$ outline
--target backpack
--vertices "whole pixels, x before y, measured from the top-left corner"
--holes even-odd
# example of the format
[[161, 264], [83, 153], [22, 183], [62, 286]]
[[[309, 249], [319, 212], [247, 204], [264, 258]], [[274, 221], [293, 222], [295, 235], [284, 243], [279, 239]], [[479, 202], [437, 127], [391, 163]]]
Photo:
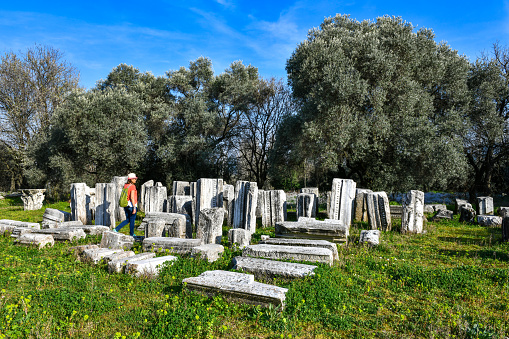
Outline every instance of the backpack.
[[124, 188], [123, 187], [119, 200], [119, 206], [122, 207], [127, 207], [128, 205], [128, 190], [130, 186], [130, 185]]

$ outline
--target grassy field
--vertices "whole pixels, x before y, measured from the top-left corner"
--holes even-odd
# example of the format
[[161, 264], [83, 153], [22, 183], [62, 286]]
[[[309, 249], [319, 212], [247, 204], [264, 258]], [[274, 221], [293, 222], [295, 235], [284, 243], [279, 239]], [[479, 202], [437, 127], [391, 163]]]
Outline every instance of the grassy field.
[[[181, 284], [182, 279], [213, 269], [231, 269], [231, 259], [241, 252], [226, 249], [222, 259], [210, 264], [202, 260], [182, 257], [171, 266], [165, 267], [159, 277], [154, 279], [136, 278], [122, 274], [109, 275], [104, 264], [95, 266], [78, 261], [68, 249], [75, 244], [56, 243], [54, 248], [39, 249], [14, 245], [10, 237], [0, 237], [0, 338], [311, 338], [504, 338], [509, 335], [509, 243], [501, 243], [501, 229], [459, 224], [456, 216], [454, 221], [427, 224], [425, 235], [404, 235], [394, 231], [382, 234], [381, 245], [376, 248], [361, 247], [357, 241], [361, 229], [368, 227], [362, 223], [352, 225], [349, 245], [339, 248], [340, 259], [333, 267], [319, 266], [314, 277], [292, 281], [276, 280], [269, 282], [289, 289], [285, 308], [263, 308], [226, 302], [222, 297], [208, 298], [190, 292]], [[19, 198], [0, 201], [0, 219], [41, 222], [43, 211], [24, 212]], [[273, 229], [259, 229], [252, 239], [255, 243], [263, 233], [273, 235]], [[68, 203], [44, 205], [69, 211]], [[88, 237], [78, 243], [99, 243], [99, 237]], [[395, 220], [394, 229], [400, 227]], [[121, 231], [128, 233], [127, 226]]]

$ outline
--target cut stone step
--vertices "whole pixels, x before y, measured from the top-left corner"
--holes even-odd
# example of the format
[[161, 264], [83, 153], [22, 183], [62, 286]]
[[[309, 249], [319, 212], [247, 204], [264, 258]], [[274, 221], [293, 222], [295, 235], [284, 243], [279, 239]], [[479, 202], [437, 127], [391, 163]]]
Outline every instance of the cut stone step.
[[332, 251], [334, 260], [339, 260], [339, 257], [337, 248], [337, 244], [325, 240], [311, 239], [302, 239], [280, 238], [268, 238], [270, 239], [261, 240], [258, 244], [280, 245], [289, 246], [312, 247], [326, 248]]
[[130, 261], [132, 260], [127, 261], [125, 271], [129, 274], [133, 274], [138, 277], [141, 276], [157, 276], [163, 264], [167, 262], [172, 262], [178, 259], [177, 257], [169, 255], [170, 256], [165, 256], [135, 261]]
[[143, 239], [143, 251], [164, 251], [167, 249], [170, 253], [185, 254], [190, 254], [193, 247], [201, 246], [201, 239], [188, 239], [165, 237], [151, 237]]
[[85, 232], [81, 229], [59, 228], [55, 228], [51, 229], [41, 229], [33, 230], [32, 233], [47, 234], [52, 235], [55, 240], [62, 241], [70, 241], [82, 239], [86, 237]]
[[127, 257], [121, 259], [115, 260], [108, 262], [108, 269], [109, 273], [122, 273], [122, 272], [128, 261], [138, 261], [147, 259], [154, 258], [156, 254], [152, 252], [145, 252], [133, 256]]
[[238, 256], [234, 258], [232, 262], [234, 265], [233, 269], [244, 271], [253, 274], [258, 279], [266, 279], [276, 277], [280, 277], [288, 279], [301, 278], [307, 276], [314, 275], [314, 269], [318, 266], [297, 263], [293, 263], [277, 261], [272, 260]]
[[333, 263], [333, 254], [331, 250], [324, 248], [310, 247], [290, 246], [276, 245], [261, 244], [257, 245], [252, 245], [246, 246], [241, 256], [246, 256], [277, 260], [286, 260], [303, 261], [323, 263], [330, 265]]
[[44, 246], [48, 245], [52, 248], [54, 244], [54, 240], [53, 236], [49, 235], [40, 234], [28, 233], [27, 233], [20, 235], [15, 242], [21, 245], [37, 245], [39, 249], [43, 248]]
[[12, 238], [17, 238], [23, 234], [32, 233], [32, 229], [27, 227], [17, 227], [13, 229], [11, 235]]
[[195, 291], [209, 296], [213, 296], [217, 294], [221, 294], [225, 296], [230, 300], [237, 301], [248, 304], [259, 305], [266, 307], [270, 305], [280, 305], [284, 306], [284, 303], [288, 289], [266, 284], [255, 282], [253, 275], [235, 272], [217, 270], [215, 271], [206, 271], [196, 277], [187, 278], [182, 281], [189, 290]]

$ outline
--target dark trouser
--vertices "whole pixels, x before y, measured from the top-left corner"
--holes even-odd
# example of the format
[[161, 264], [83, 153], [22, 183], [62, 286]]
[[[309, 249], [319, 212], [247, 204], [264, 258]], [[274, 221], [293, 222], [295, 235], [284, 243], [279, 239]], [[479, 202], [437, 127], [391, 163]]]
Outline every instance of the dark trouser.
[[124, 209], [126, 216], [126, 220], [125, 220], [115, 228], [116, 231], [120, 231], [123, 227], [129, 223], [130, 225], [130, 235], [134, 237], [134, 227], [137, 211], [133, 214], [133, 209], [135, 209], [135, 207], [124, 207]]

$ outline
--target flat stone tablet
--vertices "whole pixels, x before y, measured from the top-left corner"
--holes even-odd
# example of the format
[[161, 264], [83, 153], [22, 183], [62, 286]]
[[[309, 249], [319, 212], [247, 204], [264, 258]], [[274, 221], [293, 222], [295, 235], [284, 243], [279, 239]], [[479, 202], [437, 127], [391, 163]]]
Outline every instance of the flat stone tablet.
[[[338, 220], [330, 220], [320, 221], [312, 219], [314, 220], [301, 220], [294, 222], [287, 221], [285, 222], [277, 222], [275, 228], [276, 237], [298, 238], [309, 239], [322, 239], [337, 243], [346, 243], [349, 235], [349, 227], [343, 224]], [[312, 218], [304, 218], [308, 219]]]
[[201, 239], [188, 239], [165, 237], [152, 237], [143, 239], [143, 251], [163, 251], [167, 249], [172, 253], [183, 254], [190, 254], [193, 247], [201, 246]]
[[177, 257], [173, 256], [163, 256], [161, 257], [153, 258], [135, 261], [130, 261], [132, 260], [127, 261], [125, 271], [126, 269], [126, 273], [133, 274], [138, 277], [143, 275], [152, 276], [156, 276], [158, 275], [162, 265], [167, 262], [171, 262], [178, 259]]
[[334, 260], [339, 260], [338, 250], [336, 244], [325, 240], [311, 239], [302, 239], [280, 238], [268, 238], [270, 239], [262, 240], [258, 244], [282, 245], [287, 246], [314, 247], [326, 248], [332, 251]]
[[318, 266], [297, 263], [293, 263], [277, 261], [272, 260], [238, 256], [233, 259], [234, 269], [240, 270], [249, 273], [254, 274], [257, 279], [279, 277], [290, 279], [298, 278], [302, 278], [310, 275], [314, 275], [314, 269]]
[[109, 273], [121, 273], [126, 265], [128, 261], [138, 261], [147, 259], [154, 258], [156, 254], [152, 252], [145, 252], [132, 256], [126, 257], [108, 262], [108, 269]]
[[21, 245], [37, 245], [39, 249], [43, 248], [44, 246], [48, 245], [53, 248], [54, 242], [54, 238], [50, 235], [38, 234], [30, 233], [26, 233], [21, 235], [17, 238], [16, 242]]
[[277, 260], [291, 260], [324, 263], [332, 265], [333, 261], [333, 255], [331, 250], [325, 248], [293, 246], [273, 245], [261, 244], [259, 245], [252, 245], [246, 246], [241, 256], [247, 256]]
[[34, 230], [33, 233], [44, 234], [48, 234], [52, 235], [55, 240], [64, 241], [71, 241], [85, 238], [86, 236], [85, 232], [81, 229], [59, 228], [54, 228], [52, 229], [42, 229]]
[[284, 305], [284, 303], [288, 289], [266, 284], [255, 282], [253, 275], [235, 272], [217, 270], [215, 271], [206, 271], [196, 277], [187, 278], [182, 281], [186, 286], [190, 290], [205, 294], [209, 296], [213, 296], [217, 294], [225, 295], [229, 299], [247, 304], [260, 305], [266, 307], [270, 305]]

